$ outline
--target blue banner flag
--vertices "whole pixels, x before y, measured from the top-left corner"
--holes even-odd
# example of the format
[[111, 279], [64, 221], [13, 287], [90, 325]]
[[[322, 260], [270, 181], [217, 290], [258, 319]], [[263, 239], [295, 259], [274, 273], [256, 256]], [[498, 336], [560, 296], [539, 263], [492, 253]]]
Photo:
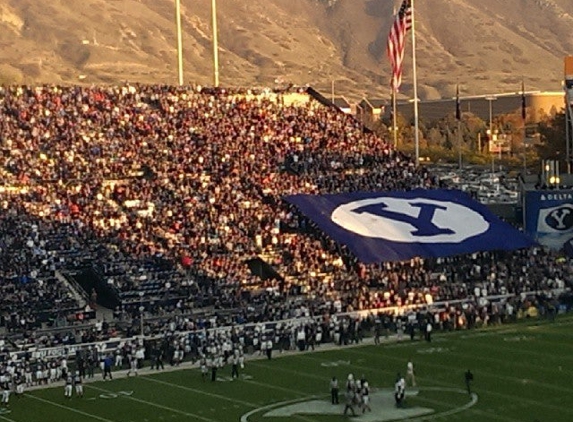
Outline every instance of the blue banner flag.
[[551, 191], [541, 190], [539, 191], [530, 191], [526, 192], [525, 201], [525, 231], [540, 244], [547, 247], [555, 250], [559, 250], [565, 247], [571, 248], [573, 245], [567, 245], [573, 241], [573, 190], [559, 190]]
[[414, 257], [441, 257], [490, 250], [511, 250], [529, 247], [535, 244], [531, 239], [509, 224], [502, 221], [482, 204], [472, 199], [463, 192], [455, 190], [428, 190], [418, 189], [405, 192], [360, 192], [325, 195], [294, 195], [285, 197], [286, 201], [294, 205], [305, 215], [313, 221], [329, 236], [336, 241], [347, 246], [358, 259], [365, 263], [408, 260]]

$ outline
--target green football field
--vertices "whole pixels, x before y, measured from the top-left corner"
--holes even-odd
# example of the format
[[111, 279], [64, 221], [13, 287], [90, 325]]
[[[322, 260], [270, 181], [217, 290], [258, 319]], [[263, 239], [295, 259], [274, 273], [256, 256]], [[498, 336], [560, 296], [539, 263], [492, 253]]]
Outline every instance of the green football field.
[[[379, 346], [365, 345], [281, 356], [276, 353], [271, 361], [265, 359], [248, 361], [239, 380], [230, 381], [230, 367], [220, 369], [218, 382], [203, 381], [197, 368], [159, 373], [144, 371], [137, 377], [123, 377], [107, 382], [85, 384], [85, 398], [64, 399], [62, 387], [31, 391], [19, 400], [12, 395], [10, 408], [0, 411], [0, 422], [65, 422], [88, 421], [115, 422], [201, 421], [210, 422], [283, 422], [287, 421], [324, 422], [348, 420], [378, 422], [389, 420], [430, 421], [481, 421], [540, 422], [573, 421], [573, 316], [564, 316], [555, 322], [525, 323], [438, 335], [430, 343], [419, 341], [390, 342]], [[329, 380], [335, 374], [343, 385], [349, 372], [358, 377], [365, 376], [371, 387], [372, 411], [354, 418], [342, 416], [343, 405], [330, 405]], [[414, 363], [417, 374], [418, 389], [408, 388], [405, 408], [395, 409], [391, 393], [397, 373], [404, 373], [409, 357]], [[470, 368], [474, 375], [473, 396], [465, 391], [464, 372]]]

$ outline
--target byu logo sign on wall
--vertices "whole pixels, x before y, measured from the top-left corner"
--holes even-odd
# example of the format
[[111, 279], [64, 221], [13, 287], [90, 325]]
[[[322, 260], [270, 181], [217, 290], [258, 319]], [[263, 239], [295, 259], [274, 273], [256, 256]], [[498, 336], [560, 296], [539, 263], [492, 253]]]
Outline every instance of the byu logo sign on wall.
[[295, 195], [284, 198], [289, 202], [295, 205], [333, 239], [348, 246], [359, 259], [366, 263], [405, 260], [416, 256], [435, 257], [498, 249], [508, 250], [532, 246], [533, 242], [517, 230], [497, 218], [483, 205], [471, 199], [464, 192], [447, 190], [420, 190], [405, 192], [358, 192], [346, 194], [317, 196], [307, 195]]
[[525, 201], [525, 220], [526, 232], [544, 246], [557, 250], [567, 247], [567, 243], [573, 236], [573, 191], [569, 190], [560, 190], [558, 191], [530, 191], [526, 192]]
[[558, 232], [571, 231], [573, 227], [573, 204], [564, 204], [554, 207], [541, 209], [539, 213], [538, 226], [538, 231], [543, 232], [549, 232], [553, 231]]

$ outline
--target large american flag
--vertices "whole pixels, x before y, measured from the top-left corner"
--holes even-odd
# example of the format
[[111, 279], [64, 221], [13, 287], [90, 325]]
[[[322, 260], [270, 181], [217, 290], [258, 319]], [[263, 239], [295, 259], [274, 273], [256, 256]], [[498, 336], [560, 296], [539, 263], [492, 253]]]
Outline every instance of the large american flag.
[[411, 0], [404, 0], [398, 12], [395, 17], [387, 42], [387, 54], [390, 60], [392, 68], [391, 88], [395, 92], [397, 92], [402, 82], [402, 68], [405, 48], [405, 44], [407, 32], [412, 28], [412, 11]]

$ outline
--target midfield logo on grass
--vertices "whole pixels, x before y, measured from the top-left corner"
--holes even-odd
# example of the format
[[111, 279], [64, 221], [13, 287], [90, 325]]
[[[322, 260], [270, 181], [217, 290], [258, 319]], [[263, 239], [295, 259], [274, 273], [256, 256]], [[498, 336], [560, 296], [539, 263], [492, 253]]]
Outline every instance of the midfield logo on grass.
[[[449, 403], [456, 402], [460, 404], [460, 400], [452, 400], [456, 394], [467, 397], [467, 393], [464, 389], [433, 387], [428, 387], [423, 389], [432, 394], [432, 398], [425, 397], [416, 390], [406, 390], [406, 406], [402, 408], [396, 408], [392, 389], [383, 389], [372, 392], [370, 396], [372, 412], [368, 412], [355, 417], [350, 417], [351, 422], [381, 422], [401, 420], [408, 420], [425, 417], [431, 419], [450, 416], [464, 411], [475, 405], [479, 399], [474, 393], [464, 405], [450, 405], [449, 408], [438, 413], [432, 408], [418, 406], [416, 402], [425, 403], [439, 403], [447, 408]], [[328, 399], [312, 397], [306, 400], [294, 400], [271, 404], [248, 412], [241, 417], [240, 422], [249, 422], [249, 417], [256, 415], [261, 415], [266, 418], [283, 418], [289, 420], [296, 416], [310, 415], [339, 416], [343, 414], [344, 405], [332, 405]], [[442, 399], [436, 400], [436, 391]]]
[[[362, 414], [356, 409], [358, 416], [350, 419], [353, 421], [372, 422], [380, 422], [404, 419], [418, 417], [434, 413], [434, 409], [414, 406], [401, 409], [396, 408], [392, 390], [382, 390], [370, 394], [372, 412]], [[304, 402], [297, 403], [269, 411], [262, 416], [267, 417], [291, 417], [295, 415], [336, 415], [338, 416], [343, 414], [344, 405], [333, 405], [329, 402], [325, 400], [313, 400]], [[407, 396], [412, 397], [418, 394], [416, 391], [407, 392]]]

